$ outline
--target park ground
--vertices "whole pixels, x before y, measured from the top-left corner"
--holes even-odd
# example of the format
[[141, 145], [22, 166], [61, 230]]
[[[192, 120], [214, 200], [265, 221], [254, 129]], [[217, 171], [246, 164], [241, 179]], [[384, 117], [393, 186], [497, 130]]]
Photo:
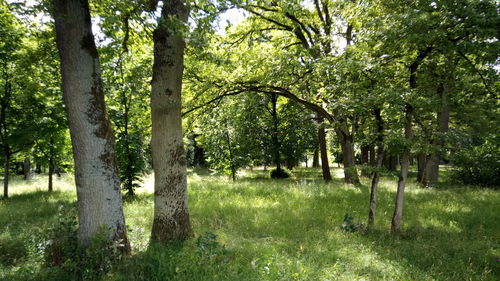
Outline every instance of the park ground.
[[[367, 219], [369, 195], [369, 179], [363, 179], [360, 187], [342, 184], [342, 169], [333, 169], [337, 179], [330, 183], [323, 183], [318, 169], [296, 169], [292, 178], [283, 180], [268, 180], [268, 172], [258, 170], [241, 172], [236, 182], [204, 170], [191, 170], [189, 174], [189, 205], [194, 234], [192, 239], [182, 244], [162, 246], [149, 243], [153, 209], [152, 176], [147, 176], [135, 199], [125, 198], [125, 214], [133, 253], [113, 267], [100, 280], [326, 280], [500, 280], [500, 192], [491, 189], [447, 183], [446, 172], [443, 177], [445, 182], [432, 188], [422, 189], [411, 180], [406, 191], [403, 231], [396, 233], [389, 233], [397, 180], [396, 176], [388, 174], [381, 181], [375, 227], [369, 231], [361, 227], [358, 231], [348, 232], [341, 228], [346, 214], [353, 215], [355, 222], [364, 223]], [[75, 208], [76, 194], [71, 176], [56, 177], [54, 193], [45, 192], [47, 176], [36, 175], [31, 181], [16, 179], [11, 184], [11, 199], [0, 201], [0, 280], [63, 280], [69, 278], [55, 269], [43, 267], [43, 237], [61, 218], [61, 213]]]

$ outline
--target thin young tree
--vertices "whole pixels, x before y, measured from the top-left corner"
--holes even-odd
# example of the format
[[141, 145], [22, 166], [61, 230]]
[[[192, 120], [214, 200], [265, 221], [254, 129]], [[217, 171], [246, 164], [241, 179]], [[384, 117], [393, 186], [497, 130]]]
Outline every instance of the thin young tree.
[[104, 226], [110, 229], [110, 240], [121, 241], [124, 246], [123, 251], [128, 254], [130, 248], [127, 238], [120, 188], [120, 181], [116, 161], [115, 143], [111, 126], [107, 115], [102, 84], [99, 58], [91, 28], [91, 21], [88, 0], [54, 0], [53, 3], [57, 45], [61, 62], [62, 86], [68, 119], [75, 163], [75, 178], [78, 202], [79, 234], [79, 242], [86, 247], [91, 243], [91, 238]]

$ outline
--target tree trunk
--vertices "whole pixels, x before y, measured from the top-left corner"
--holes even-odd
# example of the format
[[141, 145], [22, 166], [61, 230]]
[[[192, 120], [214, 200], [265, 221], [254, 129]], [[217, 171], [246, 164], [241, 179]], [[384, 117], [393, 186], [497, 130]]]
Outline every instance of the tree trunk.
[[120, 241], [125, 246], [121, 249], [125, 254], [130, 252], [122, 206], [122, 198], [120, 190], [120, 180], [117, 167], [115, 147], [113, 134], [106, 110], [98, 55], [91, 29], [91, 21], [88, 0], [54, 0], [57, 45], [61, 61], [62, 86], [68, 119], [75, 163], [75, 178], [78, 202], [79, 232], [79, 243], [85, 246], [90, 246], [91, 238], [104, 226], [109, 227], [111, 240]]
[[439, 87], [437, 92], [441, 102], [441, 107], [437, 115], [437, 119], [439, 127], [438, 131], [439, 133], [438, 137], [436, 142], [437, 146], [436, 150], [433, 152], [430, 160], [431, 162], [429, 166], [427, 171], [427, 175], [428, 183], [431, 184], [437, 183], [439, 180], [439, 166], [441, 159], [442, 150], [445, 142], [445, 135], [448, 131], [449, 127], [450, 109], [448, 101], [448, 96], [451, 91], [451, 87], [446, 83], [442, 83]]
[[338, 135], [340, 135], [341, 146], [343, 155], [344, 177], [344, 182], [351, 184], [359, 184], [360, 182], [355, 164], [354, 148], [354, 144], [350, 136], [348, 136], [341, 132], [338, 132]]
[[374, 145], [370, 145], [369, 152], [369, 165], [373, 167], [375, 167], [377, 164], [377, 159], [378, 159], [376, 154], [375, 147]]
[[[378, 185], [380, 178], [380, 170], [382, 166], [384, 153], [384, 139], [383, 135], [384, 127], [383, 120], [381, 114], [381, 109], [375, 109], [373, 113], [375, 115], [377, 127], [377, 145], [378, 147], [377, 152], [376, 167], [373, 174], [371, 185], [370, 200], [368, 220], [368, 226], [371, 227], [374, 225], [376, 214], [377, 201]], [[373, 158], [376, 155], [372, 155]]]
[[279, 122], [277, 112], [277, 104], [278, 96], [275, 94], [271, 94], [272, 112], [271, 110], [273, 122], [272, 141], [273, 145], [274, 163], [276, 166], [276, 170], [281, 170], [281, 162], [280, 145], [278, 135], [279, 133], [278, 128]]
[[312, 166], [314, 168], [318, 168], [320, 167], [319, 158], [319, 149], [317, 146], [314, 150]]
[[395, 204], [395, 209], [392, 220], [391, 227], [391, 231], [396, 231], [400, 229], [403, 214], [404, 198], [404, 192], [409, 168], [410, 156], [410, 152], [411, 152], [409, 143], [413, 137], [412, 121], [413, 115], [413, 108], [410, 104], [406, 104], [405, 109], [405, 139], [407, 143], [404, 148], [401, 166], [401, 173], [398, 182], [397, 192]]
[[423, 152], [419, 152], [417, 155], [417, 182], [421, 184], [424, 181], [426, 164], [426, 154]]
[[29, 180], [31, 177], [31, 163], [29, 157], [25, 157], [23, 163], [23, 179], [25, 180]]
[[[361, 164], [365, 166], [369, 165], [369, 158], [370, 146], [366, 145], [365, 145], [361, 147]], [[369, 177], [370, 176], [370, 172], [365, 168], [364, 167], [361, 171], [361, 176], [365, 177]]]
[[231, 175], [232, 181], [235, 182], [236, 180], [236, 168], [234, 163], [235, 160], [233, 156], [233, 150], [231, 141], [229, 133], [229, 127], [226, 119], [225, 122], [226, 126], [225, 135], [228, 147], [229, 156]]
[[192, 233], [191, 225], [188, 211], [187, 188], [187, 168], [186, 155], [183, 142], [181, 111], [181, 99], [184, 52], [185, 43], [180, 35], [172, 31], [168, 23], [174, 17], [187, 25], [189, 10], [187, 4], [182, 0], [163, 1], [163, 6], [158, 25], [153, 34], [154, 48], [154, 57], [151, 101], [152, 123], [152, 152], [155, 177], [154, 215], [152, 231], [152, 239], [163, 242], [187, 239]]
[[[403, 214], [404, 198], [404, 193], [409, 167], [411, 148], [410, 144], [413, 138], [413, 130], [412, 126], [413, 112], [414, 110], [412, 105], [406, 102], [405, 107], [405, 143], [401, 165], [401, 173], [399, 178], [394, 213], [391, 225], [391, 231], [398, 231], [400, 228]], [[420, 51], [417, 57], [409, 67], [409, 86], [410, 90], [417, 90], [417, 71], [420, 64], [430, 53], [433, 47], [429, 47], [424, 50]]]
[[49, 164], [48, 179], [48, 191], [51, 192], [53, 191], [53, 180], [54, 166], [52, 156], [49, 160]]
[[318, 131], [319, 142], [321, 155], [321, 162], [323, 179], [326, 181], [330, 181], [333, 179], [332, 178], [329, 165], [327, 148], [326, 139], [326, 132], [324, 128], [320, 127]]
[[6, 199], [9, 197], [8, 190], [9, 192], [9, 187], [10, 165], [11, 157], [10, 148], [7, 146], [5, 146], [4, 149], [4, 182], [3, 180], [4, 187], [3, 198]]

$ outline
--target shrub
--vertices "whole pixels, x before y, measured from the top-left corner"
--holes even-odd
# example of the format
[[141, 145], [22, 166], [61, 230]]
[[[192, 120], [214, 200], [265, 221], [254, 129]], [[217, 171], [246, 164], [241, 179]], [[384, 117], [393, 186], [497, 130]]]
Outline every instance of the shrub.
[[202, 262], [207, 261], [213, 260], [226, 254], [226, 250], [225, 246], [220, 244], [217, 240], [217, 235], [210, 232], [206, 232], [201, 236], [198, 237], [196, 242], [197, 248], [197, 253], [200, 258]]
[[343, 224], [342, 222], [341, 229], [348, 232], [355, 232], [362, 229], [364, 225], [361, 223], [355, 221], [353, 216], [350, 214], [346, 213], [344, 217]]
[[500, 187], [500, 145], [493, 142], [486, 142], [479, 146], [474, 146], [458, 151], [453, 159], [453, 163], [456, 169], [452, 174], [452, 178], [457, 181], [466, 184], [470, 184], [488, 186], [492, 186], [498, 188]]
[[67, 208], [61, 206], [57, 224], [49, 230], [48, 239], [45, 244], [44, 254], [45, 264], [48, 267], [55, 267], [59, 268], [64, 272], [78, 279], [85, 280], [94, 280], [108, 272], [120, 257], [120, 246], [115, 242], [109, 242], [109, 230], [104, 227], [101, 228], [95, 236], [91, 238], [91, 242], [89, 247], [84, 247], [79, 245], [78, 241], [76, 216], [72, 214], [71, 209], [68, 213]]
[[270, 177], [274, 179], [281, 179], [288, 178], [291, 176], [291, 172], [290, 171], [286, 169], [281, 168], [279, 169], [273, 169], [270, 173]]

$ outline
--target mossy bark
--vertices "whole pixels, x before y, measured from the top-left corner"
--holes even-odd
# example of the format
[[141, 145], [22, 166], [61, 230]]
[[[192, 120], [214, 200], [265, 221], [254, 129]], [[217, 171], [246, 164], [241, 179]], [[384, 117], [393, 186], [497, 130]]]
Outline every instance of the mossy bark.
[[192, 233], [188, 210], [187, 193], [187, 187], [186, 154], [184, 149], [181, 114], [181, 98], [183, 67], [183, 61], [185, 44], [179, 30], [173, 31], [166, 25], [173, 20], [187, 25], [189, 9], [186, 2], [182, 0], [173, 0], [164, 2], [158, 25], [153, 34], [154, 48], [154, 57], [151, 101], [152, 123], [152, 139], [151, 143], [155, 178], [154, 216], [152, 231], [152, 239], [161, 242], [166, 242], [187, 239]]
[[110, 240], [121, 241], [123, 253], [129, 253], [130, 247], [127, 238], [120, 187], [120, 181], [117, 166], [114, 138], [110, 122], [107, 115], [101, 77], [101, 72], [98, 54], [91, 29], [89, 5], [88, 0], [53, 0], [57, 44], [61, 62], [62, 85], [72, 144], [75, 164], [75, 180], [78, 200], [79, 240], [80, 244], [87, 246], [91, 244], [91, 238], [105, 225], [110, 231]]

